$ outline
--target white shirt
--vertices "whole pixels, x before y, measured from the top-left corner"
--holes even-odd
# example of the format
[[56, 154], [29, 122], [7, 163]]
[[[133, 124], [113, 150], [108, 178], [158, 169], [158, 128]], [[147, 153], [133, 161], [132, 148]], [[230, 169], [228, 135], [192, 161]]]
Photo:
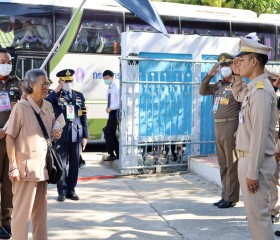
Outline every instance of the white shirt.
[[115, 79], [114, 79], [111, 84], [110, 84], [106, 94], [106, 99], [108, 99], [108, 94], [111, 93], [111, 97], [110, 106], [109, 106], [112, 110], [116, 110], [119, 109], [120, 105], [120, 96], [119, 81]]

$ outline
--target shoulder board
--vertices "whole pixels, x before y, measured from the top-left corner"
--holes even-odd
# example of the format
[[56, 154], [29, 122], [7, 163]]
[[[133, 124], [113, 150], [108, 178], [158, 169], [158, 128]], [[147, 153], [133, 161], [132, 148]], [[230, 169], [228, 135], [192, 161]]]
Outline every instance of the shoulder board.
[[71, 90], [76, 93], [80, 94], [82, 93], [75, 90]]
[[264, 89], [264, 82], [262, 81], [258, 81], [256, 84], [256, 89]]

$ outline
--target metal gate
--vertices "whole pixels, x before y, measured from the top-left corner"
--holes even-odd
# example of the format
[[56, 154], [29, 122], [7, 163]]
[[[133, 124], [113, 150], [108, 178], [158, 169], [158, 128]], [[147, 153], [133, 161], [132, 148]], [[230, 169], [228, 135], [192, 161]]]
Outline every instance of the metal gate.
[[[215, 154], [214, 133], [214, 128], [212, 108], [212, 96], [199, 96], [199, 89], [201, 81], [217, 60], [217, 55], [206, 55], [202, 56], [203, 61], [196, 61], [190, 60], [191, 56], [183, 56], [186, 59], [146, 58], [145, 55], [140, 58], [121, 58], [121, 104], [120, 139], [120, 168], [121, 174], [131, 174], [147, 172], [152, 170], [157, 172], [168, 171], [187, 170], [188, 158], [193, 155], [204, 155]], [[278, 63], [274, 62], [270, 62], [266, 65], [268, 69], [276, 72], [280, 72]], [[219, 74], [211, 80], [214, 82], [221, 78]]]
[[[187, 59], [191, 57], [185, 56], [185, 59], [166, 59], [162, 58], [158, 59], [144, 58], [121, 58], [121, 109], [120, 136], [120, 169], [122, 174], [134, 174], [152, 170], [157, 172], [168, 171], [187, 170], [188, 156], [195, 155], [215, 154], [212, 106], [212, 96], [202, 98], [199, 94], [199, 87], [202, 79], [207, 73], [214, 63], [213, 56], [208, 56], [210, 60], [205, 60], [198, 63]], [[213, 81], [217, 80], [216, 76]]]

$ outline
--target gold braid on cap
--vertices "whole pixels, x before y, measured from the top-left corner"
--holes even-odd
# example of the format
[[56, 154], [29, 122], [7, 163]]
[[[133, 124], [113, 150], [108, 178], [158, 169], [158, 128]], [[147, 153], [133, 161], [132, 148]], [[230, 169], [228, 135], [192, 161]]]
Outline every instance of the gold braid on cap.
[[226, 60], [225, 56], [222, 56], [219, 62], [222, 63], [226, 61]]
[[241, 47], [240, 50], [240, 52], [256, 53], [257, 52], [256, 49], [248, 47]]
[[226, 59], [226, 57], [224, 56], [222, 56], [219, 61], [219, 63], [225, 63], [232, 62], [232, 59]]

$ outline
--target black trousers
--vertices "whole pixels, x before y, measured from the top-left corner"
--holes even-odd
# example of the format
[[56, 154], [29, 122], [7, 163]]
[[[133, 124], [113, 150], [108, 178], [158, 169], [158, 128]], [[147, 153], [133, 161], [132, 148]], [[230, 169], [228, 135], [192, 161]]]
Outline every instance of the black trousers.
[[63, 142], [63, 143], [58, 146], [57, 145], [57, 150], [58, 154], [60, 154], [62, 160], [63, 166], [64, 171], [62, 180], [58, 182], [57, 186], [58, 194], [71, 194], [75, 193], [75, 188], [77, 184], [78, 174], [79, 168], [79, 164], [81, 149], [81, 142]]
[[115, 156], [119, 157], [119, 142], [116, 133], [117, 127], [118, 121], [117, 123], [117, 118], [118, 110], [113, 110], [109, 113], [109, 117], [107, 123], [107, 124], [104, 129], [104, 135], [106, 142], [107, 149], [108, 153], [112, 156]]

